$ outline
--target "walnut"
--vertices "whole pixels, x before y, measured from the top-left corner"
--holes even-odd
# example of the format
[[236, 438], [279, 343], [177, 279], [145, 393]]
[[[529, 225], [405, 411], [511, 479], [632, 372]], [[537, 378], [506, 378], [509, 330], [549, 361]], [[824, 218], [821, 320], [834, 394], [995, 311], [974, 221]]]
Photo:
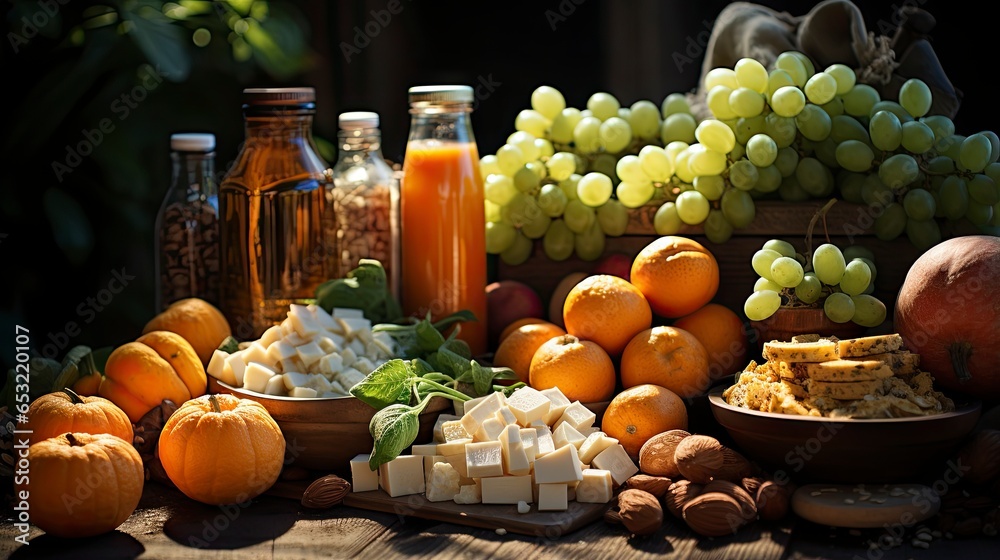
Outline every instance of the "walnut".
[[650, 475], [670, 477], [675, 479], [681, 477], [674, 460], [674, 453], [680, 441], [692, 435], [684, 430], [676, 429], [660, 433], [650, 438], [641, 448], [639, 454], [639, 467], [642, 472]]
[[966, 480], [974, 484], [985, 484], [995, 479], [1000, 473], [1000, 430], [990, 429], [985, 429], [978, 432], [961, 450], [959, 454], [959, 465], [964, 464], [970, 468], [965, 475]]
[[652, 494], [658, 499], [662, 499], [673, 482], [670, 478], [657, 476], [651, 476], [642, 474], [638, 474], [629, 478], [624, 485], [624, 489], [636, 489], [646, 491]]
[[692, 435], [682, 440], [677, 446], [674, 457], [678, 469], [684, 478], [702, 484], [708, 483], [718, 472], [725, 462], [724, 448], [718, 440], [710, 436], [698, 435]]
[[301, 503], [304, 507], [316, 509], [325, 509], [341, 503], [351, 490], [351, 484], [346, 480], [340, 477], [333, 475], [327, 475], [313, 482], [305, 491], [301, 499]]
[[654, 534], [661, 528], [663, 520], [663, 510], [657, 498], [644, 490], [628, 489], [621, 492], [617, 498], [617, 505], [608, 511], [605, 515], [605, 520], [612, 523], [622, 523], [633, 535], [642, 536]]

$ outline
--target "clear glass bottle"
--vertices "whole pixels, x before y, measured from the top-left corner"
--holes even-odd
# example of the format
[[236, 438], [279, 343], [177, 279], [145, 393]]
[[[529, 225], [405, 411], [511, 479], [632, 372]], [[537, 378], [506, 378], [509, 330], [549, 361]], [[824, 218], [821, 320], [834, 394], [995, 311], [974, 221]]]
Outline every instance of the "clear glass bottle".
[[338, 268], [336, 277], [346, 277], [347, 273], [357, 267], [360, 259], [369, 258], [379, 260], [385, 268], [391, 291], [398, 300], [400, 255], [399, 242], [399, 188], [392, 169], [382, 157], [378, 113], [358, 111], [342, 113], [339, 117], [338, 159], [333, 168], [332, 200], [338, 228], [337, 239]]
[[487, 343], [485, 221], [483, 183], [480, 173], [478, 151], [470, 120], [474, 91], [468, 86], [422, 86], [409, 88], [411, 124], [403, 165], [401, 189], [402, 270], [406, 271], [401, 300], [404, 312], [423, 318], [429, 311], [434, 319], [465, 308], [473, 312], [478, 321], [462, 323], [459, 337], [467, 342], [475, 355], [485, 352]]
[[218, 192], [214, 177], [215, 135], [208, 133], [175, 133], [170, 136], [172, 178], [156, 219], [154, 235], [155, 255], [155, 309], [159, 312], [175, 301], [190, 297], [201, 298], [215, 305], [220, 305], [219, 209]]
[[221, 308], [229, 320], [238, 339], [257, 338], [266, 328], [285, 320], [291, 303], [306, 304], [314, 302], [316, 287], [333, 276], [336, 270], [336, 224], [327, 199], [331, 171], [320, 155], [312, 136], [315, 101], [314, 88], [250, 88], [244, 90], [245, 139], [235, 163], [220, 183], [220, 194], [223, 295]]

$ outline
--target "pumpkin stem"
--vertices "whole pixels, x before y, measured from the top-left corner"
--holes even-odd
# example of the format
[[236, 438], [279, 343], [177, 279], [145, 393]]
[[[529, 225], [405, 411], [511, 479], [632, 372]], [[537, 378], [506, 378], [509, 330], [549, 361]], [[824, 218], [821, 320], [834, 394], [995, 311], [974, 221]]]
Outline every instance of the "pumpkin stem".
[[77, 439], [73, 433], [68, 433], [67, 432], [66, 437], [70, 445], [75, 447], [76, 446], [82, 445]]
[[72, 404], [84, 404], [84, 402], [78, 394], [70, 388], [65, 387], [61, 390], [65, 393], [70, 397]]
[[218, 413], [222, 412], [218, 402], [217, 398], [214, 394], [209, 397], [209, 400], [212, 406], [214, 412]]
[[972, 380], [972, 375], [968, 367], [968, 361], [972, 353], [972, 344], [966, 341], [951, 344], [948, 348], [952, 363], [953, 368], [957, 377], [961, 384]]

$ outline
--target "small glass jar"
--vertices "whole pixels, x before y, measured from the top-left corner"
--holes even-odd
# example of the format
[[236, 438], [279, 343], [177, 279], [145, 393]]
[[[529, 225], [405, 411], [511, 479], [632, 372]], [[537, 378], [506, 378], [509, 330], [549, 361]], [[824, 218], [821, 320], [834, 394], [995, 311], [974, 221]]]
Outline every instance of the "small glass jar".
[[220, 284], [219, 209], [218, 192], [214, 177], [215, 135], [207, 133], [175, 133], [170, 138], [172, 169], [172, 179], [156, 219], [154, 238], [156, 261], [155, 307], [158, 313], [177, 300], [192, 297], [201, 298], [216, 306], [220, 304]]
[[386, 272], [391, 291], [398, 301], [400, 284], [399, 199], [399, 187], [392, 169], [384, 159], [381, 150], [381, 133], [379, 129], [379, 115], [373, 112], [357, 111], [343, 113], [339, 116], [338, 159], [333, 168], [333, 186], [331, 197], [337, 223], [337, 277], [346, 277], [347, 273], [356, 268], [361, 258], [380, 260]]

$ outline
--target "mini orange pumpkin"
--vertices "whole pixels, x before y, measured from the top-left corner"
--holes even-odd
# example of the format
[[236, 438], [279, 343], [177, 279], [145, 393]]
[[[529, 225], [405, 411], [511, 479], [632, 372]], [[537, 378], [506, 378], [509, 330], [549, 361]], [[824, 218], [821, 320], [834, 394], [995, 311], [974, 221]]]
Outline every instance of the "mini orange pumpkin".
[[174, 302], [148, 322], [143, 329], [143, 334], [155, 331], [168, 331], [178, 333], [190, 343], [206, 368], [214, 352], [225, 339], [231, 335], [231, 330], [225, 315], [216, 307], [201, 298], [186, 298]]
[[25, 484], [17, 484], [17, 496], [23, 491], [30, 493], [30, 521], [46, 532], [57, 537], [88, 537], [112, 531], [123, 523], [134, 511], [141, 499], [144, 480], [142, 459], [131, 443], [110, 434], [68, 433], [32, 444], [28, 451], [30, 459], [30, 477], [23, 477]]
[[35, 443], [70, 432], [94, 434], [109, 434], [119, 437], [128, 442], [133, 442], [133, 427], [127, 415], [111, 401], [101, 397], [81, 397], [69, 388], [40, 396], [33, 401], [29, 408], [28, 416], [29, 420], [22, 429], [31, 430], [30, 443]]
[[259, 495], [271, 487], [279, 476], [284, 462], [285, 440], [278, 425], [262, 405], [254, 401], [224, 394], [212, 394], [187, 401], [172, 414], [161, 432], [158, 447], [159, 459], [169, 479], [188, 497], [201, 502], [214, 505], [240, 503]]
[[127, 343], [115, 349], [108, 358], [103, 378], [98, 391], [101, 396], [110, 400], [126, 412], [131, 422], [136, 423], [150, 410], [166, 399], [179, 404], [204, 394], [207, 388], [207, 379], [204, 367], [191, 345], [181, 335], [166, 331], [153, 331], [141, 336], [134, 342]]

